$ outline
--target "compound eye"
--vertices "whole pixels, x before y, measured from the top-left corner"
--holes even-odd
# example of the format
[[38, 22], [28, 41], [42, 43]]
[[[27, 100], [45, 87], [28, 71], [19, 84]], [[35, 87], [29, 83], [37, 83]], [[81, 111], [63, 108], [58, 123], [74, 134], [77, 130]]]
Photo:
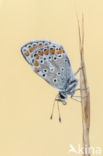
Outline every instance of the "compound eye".
[[65, 95], [64, 95], [61, 93], [59, 93], [59, 95], [61, 99], [65, 99]]

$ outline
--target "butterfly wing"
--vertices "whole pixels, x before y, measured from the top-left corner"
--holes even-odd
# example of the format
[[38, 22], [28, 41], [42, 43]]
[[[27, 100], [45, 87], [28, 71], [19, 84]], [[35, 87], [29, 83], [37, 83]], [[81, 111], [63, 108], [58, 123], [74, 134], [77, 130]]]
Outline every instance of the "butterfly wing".
[[72, 68], [68, 57], [63, 47], [57, 43], [52, 41], [44, 40], [38, 40], [36, 41], [31, 41], [27, 43], [21, 47], [21, 52], [23, 56], [30, 65], [35, 73], [37, 74], [50, 84], [52, 86], [58, 89], [64, 91], [66, 87], [67, 81], [69, 81], [69, 80], [73, 74], [72, 73]]

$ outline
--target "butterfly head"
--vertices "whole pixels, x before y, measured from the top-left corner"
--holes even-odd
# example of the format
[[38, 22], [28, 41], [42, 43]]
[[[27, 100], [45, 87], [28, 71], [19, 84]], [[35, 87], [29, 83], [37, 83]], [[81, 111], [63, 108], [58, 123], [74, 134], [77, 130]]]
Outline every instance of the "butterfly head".
[[66, 105], [67, 103], [67, 98], [68, 96], [66, 92], [60, 91], [57, 96], [56, 101], [58, 101], [62, 102], [63, 105]]

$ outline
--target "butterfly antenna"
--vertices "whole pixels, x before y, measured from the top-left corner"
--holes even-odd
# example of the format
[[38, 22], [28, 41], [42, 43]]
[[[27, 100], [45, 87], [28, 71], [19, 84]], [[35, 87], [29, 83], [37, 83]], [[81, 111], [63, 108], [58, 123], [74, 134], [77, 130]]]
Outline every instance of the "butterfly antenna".
[[[52, 112], [50, 118], [51, 120], [53, 118], [54, 110], [56, 100], [54, 100], [53, 107], [52, 108]], [[55, 97], [55, 99], [56, 99], [56, 98]]]
[[61, 117], [59, 105], [59, 102], [57, 100], [57, 104], [59, 115], [59, 122], [61, 122]]

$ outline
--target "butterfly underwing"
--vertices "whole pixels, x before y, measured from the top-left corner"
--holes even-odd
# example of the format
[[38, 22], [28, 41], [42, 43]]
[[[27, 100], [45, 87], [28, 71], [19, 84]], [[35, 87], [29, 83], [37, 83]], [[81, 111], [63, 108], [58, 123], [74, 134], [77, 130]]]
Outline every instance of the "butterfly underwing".
[[68, 98], [67, 97], [68, 94], [73, 95], [75, 91], [75, 89], [77, 85], [78, 80], [75, 77], [73, 73], [71, 64], [67, 54], [62, 45], [59, 44], [53, 41], [45, 40], [33, 40], [35, 41], [31, 41], [25, 44], [21, 47], [21, 52], [23, 56], [28, 63], [32, 68], [32, 69], [36, 74], [42, 78], [52, 86], [59, 90], [58, 99], [58, 101], [64, 101]]

